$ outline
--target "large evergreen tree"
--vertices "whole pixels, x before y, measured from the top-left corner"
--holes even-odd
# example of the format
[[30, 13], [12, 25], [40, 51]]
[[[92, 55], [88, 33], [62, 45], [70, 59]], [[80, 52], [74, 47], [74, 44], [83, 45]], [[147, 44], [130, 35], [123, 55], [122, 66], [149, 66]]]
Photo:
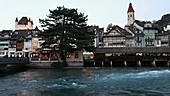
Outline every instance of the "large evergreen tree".
[[50, 10], [50, 14], [44, 19], [40, 19], [41, 26], [44, 28], [44, 32], [42, 32], [41, 36], [45, 41], [42, 45], [44, 46], [42, 47], [47, 47], [52, 49], [54, 50], [58, 50], [59, 54], [60, 53], [61, 58], [65, 64], [66, 62], [66, 56], [67, 52], [72, 52], [75, 50], [80, 50], [84, 49], [87, 50], [91, 48], [93, 48], [89, 45], [93, 44], [94, 38], [94, 32], [90, 32], [88, 31], [87, 20], [87, 16], [86, 16], [82, 13], [77, 11], [77, 9], [73, 9], [65, 8], [63, 5], [62, 7], [58, 7], [54, 10]]

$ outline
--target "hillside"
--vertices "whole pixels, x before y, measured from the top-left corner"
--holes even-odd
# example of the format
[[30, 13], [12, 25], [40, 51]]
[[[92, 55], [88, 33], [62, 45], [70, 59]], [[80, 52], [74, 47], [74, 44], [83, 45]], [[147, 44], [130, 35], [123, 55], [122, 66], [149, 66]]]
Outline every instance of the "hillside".
[[158, 28], [162, 28], [168, 24], [170, 24], [170, 14], [166, 14], [162, 16], [160, 20], [156, 21], [155, 25], [158, 26], [160, 27]]

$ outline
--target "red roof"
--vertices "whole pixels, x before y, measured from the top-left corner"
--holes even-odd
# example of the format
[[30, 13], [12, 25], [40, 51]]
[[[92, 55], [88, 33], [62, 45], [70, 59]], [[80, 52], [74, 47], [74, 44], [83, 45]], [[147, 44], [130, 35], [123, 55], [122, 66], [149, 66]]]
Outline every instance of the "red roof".
[[23, 17], [19, 20], [18, 24], [27, 25], [29, 20], [28, 19], [27, 17]]
[[30, 18], [28, 19], [27, 17], [23, 17], [19, 20], [18, 24], [24, 25], [28, 25], [28, 21], [29, 23], [30, 21], [33, 26], [33, 20], [32, 22]]
[[131, 12], [135, 12], [132, 6], [132, 3], [130, 3], [129, 6], [127, 13]]

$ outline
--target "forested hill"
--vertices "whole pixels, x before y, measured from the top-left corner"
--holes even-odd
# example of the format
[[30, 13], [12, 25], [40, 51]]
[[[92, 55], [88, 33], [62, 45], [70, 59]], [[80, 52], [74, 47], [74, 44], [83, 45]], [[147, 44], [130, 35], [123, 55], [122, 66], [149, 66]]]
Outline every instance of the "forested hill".
[[156, 21], [156, 23], [154, 24], [159, 25], [160, 28], [162, 28], [166, 26], [168, 24], [170, 24], [170, 14], [166, 14], [162, 16], [160, 20]]

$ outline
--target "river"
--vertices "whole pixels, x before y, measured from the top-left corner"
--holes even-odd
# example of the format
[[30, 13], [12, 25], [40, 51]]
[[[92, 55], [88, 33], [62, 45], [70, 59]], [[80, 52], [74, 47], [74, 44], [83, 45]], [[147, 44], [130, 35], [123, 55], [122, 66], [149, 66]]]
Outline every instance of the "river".
[[9, 74], [5, 76], [0, 77], [0, 96], [170, 96], [170, 69], [168, 68], [108, 68], [110, 69], [104, 68], [90, 68], [92, 69], [87, 69], [84, 71], [81, 69], [31, 69], [26, 71], [20, 72], [13, 74]]

